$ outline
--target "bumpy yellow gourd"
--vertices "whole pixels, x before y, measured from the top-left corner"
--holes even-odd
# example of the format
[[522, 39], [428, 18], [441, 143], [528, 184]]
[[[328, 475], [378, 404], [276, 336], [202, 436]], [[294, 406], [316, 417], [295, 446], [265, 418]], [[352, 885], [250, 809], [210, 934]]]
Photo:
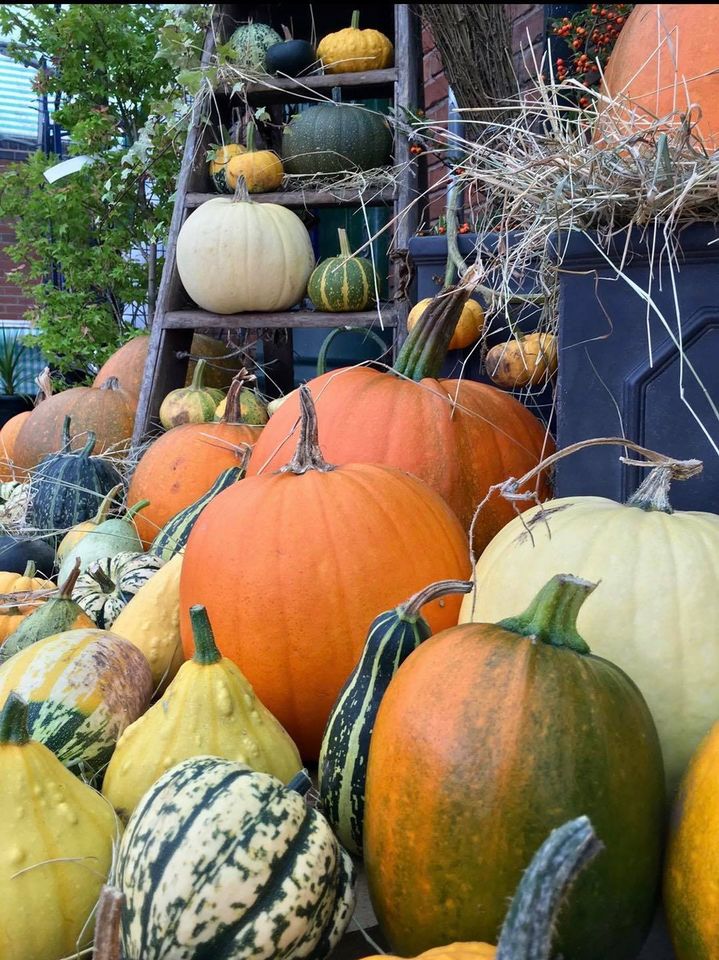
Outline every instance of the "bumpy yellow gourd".
[[120, 829], [113, 811], [100, 795], [68, 771], [44, 745], [30, 740], [27, 728], [27, 704], [12, 693], [0, 714], [0, 820], [2, 827], [0, 850], [0, 957], [4, 960], [57, 960], [74, 955], [92, 940], [92, 912], [111, 864], [113, 842]]
[[187, 758], [209, 755], [244, 763], [258, 771], [268, 773], [287, 783], [303, 767], [297, 748], [282, 726], [257, 698], [250, 684], [232, 661], [221, 656], [216, 646], [205, 608], [198, 605], [190, 609], [195, 645], [195, 657], [183, 665], [161, 699], [142, 717], [126, 729], [108, 766], [102, 791], [120, 816], [125, 819], [131, 814], [146, 791], [170, 768]]
[[394, 55], [393, 43], [383, 34], [376, 29], [359, 29], [359, 10], [355, 10], [352, 15], [351, 26], [325, 36], [318, 45], [317, 53], [323, 64], [326, 73], [361, 72], [382, 69], [392, 66]]

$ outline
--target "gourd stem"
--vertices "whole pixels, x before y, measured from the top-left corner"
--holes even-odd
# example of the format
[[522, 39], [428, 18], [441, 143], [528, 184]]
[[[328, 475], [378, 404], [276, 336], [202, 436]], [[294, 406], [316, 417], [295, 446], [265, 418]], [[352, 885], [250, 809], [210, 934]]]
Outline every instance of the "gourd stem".
[[27, 718], [28, 710], [27, 703], [13, 691], [9, 695], [0, 713], [0, 744], [23, 745], [29, 743], [31, 739], [28, 727]]
[[74, 565], [67, 577], [64, 583], [60, 586], [59, 593], [59, 598], [65, 600], [71, 600], [73, 591], [80, 573], [80, 557], [76, 557]]
[[675, 478], [671, 465], [664, 465], [652, 469], [644, 479], [641, 484], [627, 502], [627, 506], [634, 506], [646, 511], [657, 511], [669, 514], [674, 513], [669, 498], [670, 482]]
[[89, 574], [101, 588], [104, 594], [110, 594], [115, 591], [116, 585], [112, 580], [99, 565], [99, 563], [95, 563], [88, 571]]
[[24, 571], [23, 576], [25, 578], [31, 579], [35, 577], [36, 571], [36, 565], [34, 561], [29, 560], [26, 564], [26, 567]]
[[204, 359], [198, 359], [196, 363], [190, 387], [191, 390], [201, 390], [204, 385], [204, 377], [206, 362]]
[[533, 637], [549, 645], [568, 648], [582, 654], [590, 654], [590, 648], [577, 631], [576, 623], [579, 610], [589, 594], [595, 589], [597, 585], [568, 574], [560, 574], [553, 577], [539, 592], [526, 610], [520, 615], [500, 621], [498, 627], [520, 635]]
[[92, 431], [88, 431], [88, 438], [84, 447], [79, 455], [84, 458], [89, 457], [92, 453], [95, 446], [96, 440], [96, 434]]
[[303, 768], [291, 779], [287, 785], [287, 790], [292, 790], [303, 796], [307, 794], [312, 785], [312, 782], [307, 770]]
[[257, 130], [255, 122], [250, 122], [247, 127], [246, 142], [246, 147], [248, 152], [255, 152], [256, 148], [255, 143], [255, 139]]
[[132, 521], [138, 512], [150, 505], [150, 500], [144, 499], [139, 501], [127, 510], [124, 519], [126, 521]]
[[95, 516], [92, 518], [91, 523], [96, 526], [105, 521], [109, 512], [113, 500], [120, 490], [122, 490], [124, 485], [121, 482], [111, 489], [106, 495], [102, 501]]
[[312, 397], [308, 387], [303, 384], [299, 389], [299, 396], [301, 412], [300, 431], [300, 437], [294, 454], [290, 462], [276, 472], [281, 473], [292, 473], [296, 475], [300, 475], [312, 470], [327, 472], [334, 470], [335, 466], [327, 463], [324, 459], [318, 443], [318, 428], [316, 411]]
[[338, 228], [339, 245], [340, 255], [344, 258], [352, 258], [352, 253], [346, 229], [342, 228]]
[[398, 615], [402, 620], [414, 622], [420, 617], [422, 606], [444, 596], [457, 593], [464, 594], [470, 593], [473, 588], [473, 582], [458, 580], [444, 580], [432, 584], [426, 587], [397, 608]]
[[437, 377], [446, 358], [449, 346], [463, 308], [469, 297], [471, 289], [467, 286], [458, 286], [440, 294], [430, 302], [407, 337], [394, 365], [395, 372], [415, 381]]
[[193, 662], [203, 665], [215, 664], [222, 659], [214, 638], [206, 608], [200, 604], [191, 606], [189, 611], [195, 647]]
[[230, 424], [244, 423], [241, 412], [241, 405], [240, 401], [242, 385], [245, 380], [238, 375], [232, 381], [229, 388], [226, 400], [225, 411], [221, 421]]
[[583, 816], [564, 824], [552, 832], [534, 856], [512, 900], [502, 928], [497, 949], [496, 960], [546, 960], [552, 954], [552, 941], [558, 913], [573, 883], [581, 872], [603, 849], [588, 818]]
[[120, 932], [122, 909], [124, 896], [122, 892], [108, 885], [104, 885], [99, 898], [95, 928], [95, 932], [93, 952], [93, 960], [121, 960]]
[[244, 176], [238, 176], [234, 193], [232, 198], [232, 202], [251, 202], [249, 193]]
[[71, 442], [70, 430], [71, 424], [71, 417], [67, 415], [63, 418], [62, 435], [62, 451], [64, 451], [70, 446]]
[[355, 29], [359, 29], [360, 10], [354, 10], [352, 14], [351, 23], [351, 28]]
[[118, 378], [113, 376], [108, 378], [100, 387], [99, 389], [104, 390], [109, 390], [113, 391], [121, 389], [120, 382]]

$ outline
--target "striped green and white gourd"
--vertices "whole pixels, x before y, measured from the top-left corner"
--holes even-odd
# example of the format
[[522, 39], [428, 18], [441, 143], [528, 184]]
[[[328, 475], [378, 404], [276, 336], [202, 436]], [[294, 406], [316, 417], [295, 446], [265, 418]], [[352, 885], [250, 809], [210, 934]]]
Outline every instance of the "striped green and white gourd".
[[101, 501], [111, 489], [122, 482], [119, 473], [108, 459], [91, 455], [96, 443], [96, 435], [89, 431], [84, 449], [77, 451], [70, 450], [70, 417], [66, 417], [63, 426], [63, 447], [61, 451], [45, 457], [31, 473], [29, 523], [43, 536], [57, 538], [58, 533], [64, 532], [73, 526], [94, 516]]
[[236, 482], [243, 478], [246, 467], [242, 465], [229, 468], [221, 472], [210, 489], [193, 503], [179, 512], [169, 520], [156, 536], [149, 549], [148, 553], [159, 557], [165, 562], [184, 549], [190, 534], [201, 513], [210, 501], [217, 495]]
[[307, 293], [313, 304], [318, 310], [326, 312], [343, 312], [364, 310], [370, 302], [375, 299], [376, 277], [372, 264], [369, 260], [352, 255], [346, 230], [338, 228], [340, 252], [339, 256], [323, 260], [313, 271], [308, 282]]
[[129, 641], [102, 630], [88, 628], [68, 631], [48, 637], [17, 653], [0, 667], [0, 709], [13, 690], [28, 703], [28, 722], [32, 738], [45, 744], [66, 767], [91, 772], [102, 768], [110, 758], [120, 734], [148, 708], [153, 689], [152, 674], [145, 656]]
[[194, 757], [168, 770], [150, 789], [132, 814], [120, 844], [110, 880], [126, 897], [122, 918], [122, 955], [136, 960], [209, 960], [324, 960], [338, 943], [351, 918], [354, 905], [355, 870], [349, 855], [342, 849], [323, 815], [307, 806], [302, 795], [311, 785], [304, 771], [286, 787], [277, 779], [235, 762], [213, 757]]
[[345, 683], [327, 721], [319, 759], [319, 785], [320, 807], [345, 848], [353, 854], [362, 855], [366, 773], [370, 741], [380, 703], [393, 677], [402, 663], [432, 632], [420, 612], [423, 605], [450, 594], [471, 592], [471, 583], [463, 581], [441, 581], [429, 586], [398, 607], [379, 615], [371, 624], [360, 661]]
[[92, 564], [78, 579], [73, 592], [73, 599], [100, 629], [109, 629], [124, 608], [145, 583], [165, 564], [161, 557], [144, 553], [121, 553], [114, 556], [101, 559]]

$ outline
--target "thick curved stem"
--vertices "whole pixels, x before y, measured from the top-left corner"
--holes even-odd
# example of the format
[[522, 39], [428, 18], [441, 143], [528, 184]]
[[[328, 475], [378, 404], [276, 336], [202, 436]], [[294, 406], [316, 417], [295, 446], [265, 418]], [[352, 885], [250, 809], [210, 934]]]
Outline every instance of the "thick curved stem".
[[89, 575], [100, 587], [104, 594], [112, 594], [116, 588], [116, 584], [105, 572], [100, 566], [98, 562], [92, 565], [88, 571]]
[[303, 384], [299, 389], [299, 395], [301, 412], [300, 431], [300, 437], [295, 452], [291, 461], [276, 472], [281, 473], [292, 473], [296, 475], [300, 475], [312, 470], [327, 472], [334, 470], [336, 466], [329, 464], [325, 461], [319, 446], [318, 437], [318, 426], [315, 406], [309, 388]]
[[202, 605], [198, 604], [190, 607], [189, 611], [195, 647], [193, 658], [194, 662], [203, 665], [217, 664], [222, 658], [216, 644], [206, 608]]
[[501, 620], [497, 625], [501, 628], [524, 637], [531, 637], [552, 646], [567, 648], [581, 654], [590, 654], [590, 648], [578, 632], [576, 624], [579, 611], [585, 600], [597, 585], [571, 575], [560, 574], [553, 577], [540, 591], [524, 612], [518, 616]]
[[196, 363], [191, 383], [190, 389], [195, 390], [199, 390], [203, 389], [206, 364], [206, 360], [200, 358]]
[[36, 573], [36, 565], [34, 561], [28, 560], [23, 575], [24, 578], [31, 579], [35, 577]]
[[408, 336], [394, 365], [394, 370], [405, 377], [417, 381], [438, 376], [447, 354], [450, 343], [462, 311], [471, 293], [470, 286], [460, 285], [441, 293], [431, 301]]
[[87, 436], [88, 438], [84, 447], [80, 452], [79, 456], [86, 458], [92, 455], [95, 446], [96, 440], [96, 435], [93, 431], [89, 431]]
[[138, 512], [150, 505], [150, 500], [144, 499], [139, 501], [127, 510], [125, 515], [124, 520], [129, 521], [133, 521]]
[[113, 487], [106, 495], [101, 502], [97, 512], [91, 522], [96, 526], [105, 521], [108, 517], [113, 501], [117, 495], [125, 486], [121, 483]]
[[71, 600], [73, 591], [80, 573], [80, 557], [76, 557], [74, 565], [67, 577], [64, 583], [60, 585], [59, 594], [59, 598], [65, 600]]
[[646, 511], [659, 511], [671, 514], [673, 510], [669, 498], [669, 493], [672, 480], [677, 479], [685, 479], [699, 471], [693, 470], [688, 471], [682, 462], [655, 467], [647, 476], [627, 502], [627, 505], [637, 507]]
[[444, 596], [455, 594], [467, 594], [471, 592], [473, 585], [472, 581], [452, 580], [444, 580], [432, 584], [426, 587], [397, 608], [399, 616], [404, 620], [414, 622], [420, 617], [422, 606]]

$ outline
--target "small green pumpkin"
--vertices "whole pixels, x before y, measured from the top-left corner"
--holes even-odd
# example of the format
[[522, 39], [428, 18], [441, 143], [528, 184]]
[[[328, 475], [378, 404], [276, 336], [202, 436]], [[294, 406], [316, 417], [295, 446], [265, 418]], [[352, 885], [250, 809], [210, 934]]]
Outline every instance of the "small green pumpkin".
[[218, 494], [233, 484], [242, 479], [245, 473], [245, 465], [231, 467], [221, 472], [210, 489], [193, 503], [179, 512], [169, 520], [155, 538], [148, 552], [159, 557], [165, 562], [184, 549], [193, 527], [207, 504]]
[[303, 770], [286, 788], [277, 778], [230, 760], [206, 756], [187, 759], [170, 769], [147, 791], [130, 818], [115, 859], [111, 881], [125, 896], [121, 925], [123, 956], [148, 960], [176, 957], [191, 960], [226, 957], [260, 960], [324, 960], [336, 946], [350, 921], [354, 904], [355, 869], [348, 854], [340, 846], [324, 816], [307, 805], [300, 793], [308, 790], [311, 780]]
[[315, 307], [320, 311], [331, 312], [362, 311], [375, 299], [377, 280], [373, 266], [369, 260], [352, 255], [347, 234], [343, 228], [338, 228], [340, 255], [323, 260], [314, 270], [309, 279], [307, 293]]
[[365, 782], [371, 734], [382, 698], [390, 682], [401, 664], [432, 632], [420, 612], [423, 605], [449, 594], [470, 592], [473, 584], [463, 581], [441, 581], [426, 588], [401, 605], [378, 616], [371, 625], [360, 661], [347, 680], [330, 714], [324, 734], [319, 761], [319, 787], [320, 807], [346, 850], [355, 855], [362, 855]]
[[282, 159], [286, 173], [307, 175], [337, 173], [349, 170], [366, 170], [389, 165], [392, 145], [392, 136], [386, 120], [378, 114], [359, 105], [329, 102], [307, 108], [293, 117], [284, 129], [282, 140]]
[[109, 629], [127, 604], [139, 590], [164, 565], [164, 560], [158, 556], [142, 553], [122, 553], [96, 561], [78, 578], [74, 593], [74, 599], [81, 608], [94, 622], [99, 629]]
[[190, 386], [171, 391], [164, 399], [160, 408], [159, 416], [163, 427], [167, 430], [185, 423], [199, 423], [208, 422], [213, 419], [216, 407], [223, 395], [221, 391], [204, 386], [204, 377], [206, 361], [202, 359], [197, 362]]
[[228, 43], [233, 58], [237, 67], [256, 73], [267, 74], [266, 61], [266, 52], [269, 47], [282, 41], [281, 37], [273, 28], [266, 24], [255, 22], [249, 22], [238, 27], [231, 36]]
[[88, 533], [64, 555], [57, 580], [64, 582], [75, 565], [76, 558], [80, 558], [80, 569], [82, 573], [95, 561], [121, 553], [141, 553], [143, 547], [134, 522], [134, 516], [149, 504], [149, 500], [140, 500], [127, 510], [123, 517], [105, 520]]

